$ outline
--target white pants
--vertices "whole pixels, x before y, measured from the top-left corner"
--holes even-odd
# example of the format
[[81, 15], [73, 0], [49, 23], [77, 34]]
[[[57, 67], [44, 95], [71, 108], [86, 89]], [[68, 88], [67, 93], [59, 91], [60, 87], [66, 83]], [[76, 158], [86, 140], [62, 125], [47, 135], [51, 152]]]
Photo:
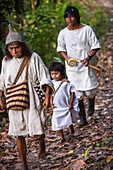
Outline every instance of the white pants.
[[77, 99], [80, 100], [82, 100], [84, 97], [85, 96], [92, 99], [92, 97], [93, 99], [96, 94], [96, 88], [92, 90], [82, 91], [80, 91], [76, 90]]

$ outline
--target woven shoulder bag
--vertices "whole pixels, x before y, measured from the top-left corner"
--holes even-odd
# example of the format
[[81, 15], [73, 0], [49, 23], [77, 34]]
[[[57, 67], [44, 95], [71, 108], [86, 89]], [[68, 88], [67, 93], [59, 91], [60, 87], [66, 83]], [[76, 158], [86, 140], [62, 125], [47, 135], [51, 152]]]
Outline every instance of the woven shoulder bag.
[[39, 98], [41, 103], [43, 104], [43, 103], [45, 99], [45, 93], [43, 89], [41, 87], [39, 82], [36, 82], [36, 84], [33, 84], [33, 86]]
[[[24, 109], [29, 108], [29, 95], [28, 80], [28, 70], [30, 62], [30, 57], [25, 57], [20, 67], [16, 77], [12, 85], [11, 87], [10, 85], [10, 87], [6, 89], [6, 105], [8, 110], [26, 110]], [[22, 83], [16, 84], [16, 83], [20, 76], [23, 71], [23, 70], [26, 65], [25, 79]]]

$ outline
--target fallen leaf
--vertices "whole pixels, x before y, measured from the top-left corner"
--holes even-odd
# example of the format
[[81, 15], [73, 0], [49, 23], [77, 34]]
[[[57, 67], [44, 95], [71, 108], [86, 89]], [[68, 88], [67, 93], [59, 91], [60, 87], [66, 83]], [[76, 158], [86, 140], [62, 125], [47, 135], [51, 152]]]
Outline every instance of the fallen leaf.
[[72, 150], [68, 152], [69, 154], [75, 152]]
[[73, 170], [80, 170], [85, 168], [86, 164], [82, 159], [78, 160], [73, 166]]
[[53, 167], [55, 166], [59, 166], [63, 164], [59, 163], [56, 163], [58, 164], [54, 164]]
[[113, 150], [113, 148], [109, 148], [109, 150]]
[[108, 155], [107, 162], [108, 163], [113, 159], [113, 155], [109, 156]]

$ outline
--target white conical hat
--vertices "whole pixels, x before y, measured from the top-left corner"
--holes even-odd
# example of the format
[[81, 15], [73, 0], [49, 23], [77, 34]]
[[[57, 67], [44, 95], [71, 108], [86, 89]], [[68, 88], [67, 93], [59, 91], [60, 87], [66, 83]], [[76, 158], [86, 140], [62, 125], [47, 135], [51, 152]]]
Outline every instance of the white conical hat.
[[14, 31], [10, 24], [9, 25], [9, 32], [6, 38], [6, 40], [5, 45], [9, 44], [9, 43], [17, 41], [24, 42], [22, 35], [19, 33]]

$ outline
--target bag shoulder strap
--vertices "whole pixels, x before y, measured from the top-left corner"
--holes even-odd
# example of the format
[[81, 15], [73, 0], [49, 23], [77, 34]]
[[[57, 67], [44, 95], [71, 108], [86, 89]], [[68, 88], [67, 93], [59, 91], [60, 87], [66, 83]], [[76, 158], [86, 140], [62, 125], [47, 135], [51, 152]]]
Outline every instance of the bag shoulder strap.
[[25, 80], [28, 80], [28, 70], [30, 63], [30, 58], [29, 56], [28, 62], [26, 67]]
[[66, 79], [63, 79], [56, 90], [55, 89], [54, 97], [56, 93], [59, 89], [62, 84]]
[[[26, 66], [26, 68], [25, 79], [27, 79], [28, 69], [28, 65], [30, 62], [30, 57], [25, 57], [21, 65], [20, 66], [19, 70], [13, 83], [13, 85], [16, 84], [17, 81], [22, 73], [25, 66]], [[26, 65], [27, 63], [27, 67]]]

